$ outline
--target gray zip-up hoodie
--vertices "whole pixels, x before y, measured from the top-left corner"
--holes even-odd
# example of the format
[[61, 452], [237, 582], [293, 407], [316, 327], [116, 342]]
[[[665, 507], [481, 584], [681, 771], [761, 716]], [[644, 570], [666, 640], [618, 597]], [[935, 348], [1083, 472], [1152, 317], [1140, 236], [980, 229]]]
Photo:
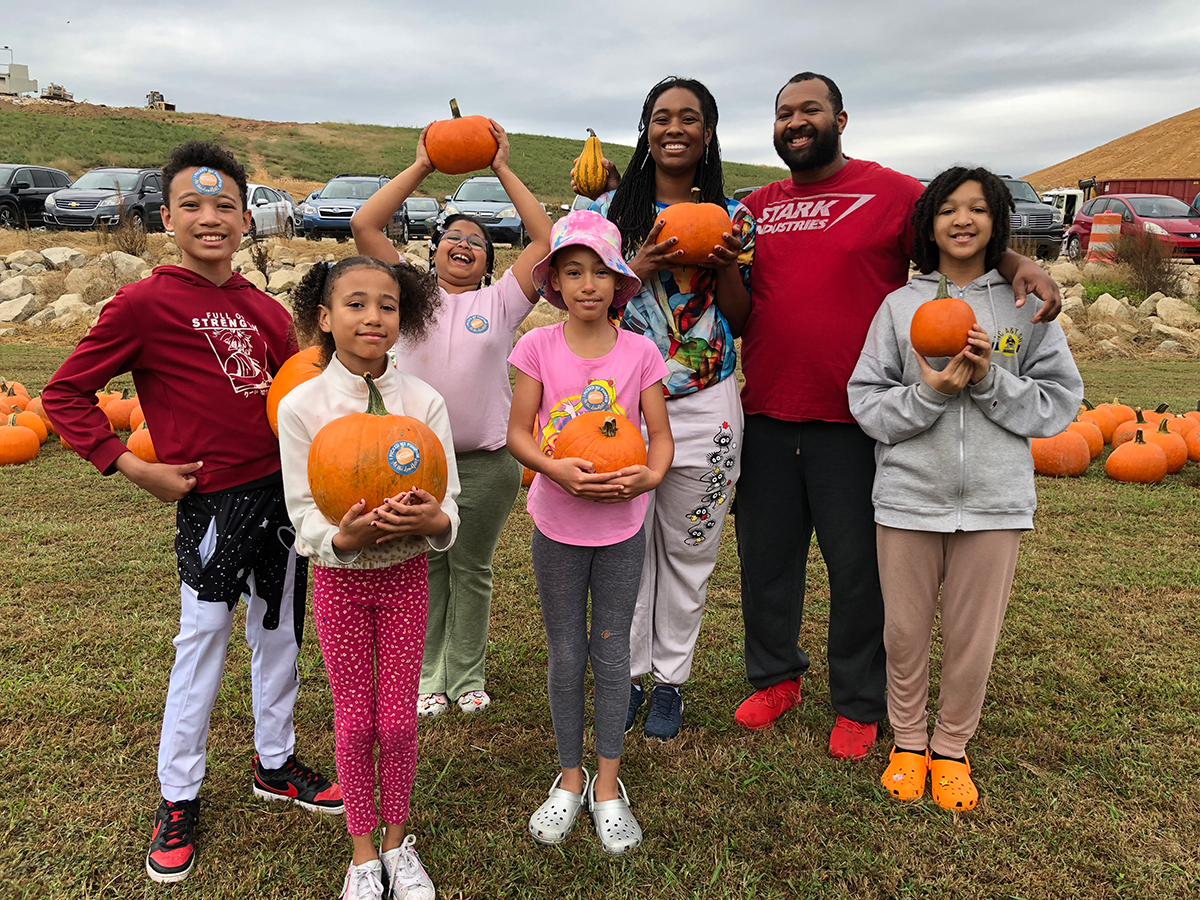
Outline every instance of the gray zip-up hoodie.
[[[1012, 288], [995, 269], [964, 287], [962, 297], [976, 312], [976, 321], [992, 338], [991, 367], [984, 379], [952, 396], [937, 392], [924, 381], [910, 341], [909, 327], [917, 307], [935, 296], [940, 274], [919, 275], [887, 297], [875, 316], [848, 387], [850, 409], [863, 430], [877, 441], [873, 496], [876, 523], [895, 528], [939, 532], [1032, 529], [1036, 498], [1029, 438], [1055, 436], [1073, 420], [1083, 395], [1083, 384], [1059, 323], [1031, 324], [1029, 307], [1015, 308]], [[929, 359], [934, 368], [942, 369], [948, 359]]]

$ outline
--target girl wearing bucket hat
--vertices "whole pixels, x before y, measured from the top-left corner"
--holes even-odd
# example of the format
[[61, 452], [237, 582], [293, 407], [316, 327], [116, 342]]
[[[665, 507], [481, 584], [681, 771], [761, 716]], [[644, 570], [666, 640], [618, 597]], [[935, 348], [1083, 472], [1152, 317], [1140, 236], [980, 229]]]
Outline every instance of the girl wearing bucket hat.
[[[618, 775], [628, 700], [629, 636], [646, 545], [643, 528], [648, 496], [670, 466], [674, 448], [661, 384], [669, 371], [652, 340], [614, 326], [610, 320], [640, 288], [640, 281], [622, 258], [619, 230], [598, 213], [582, 211], [569, 214], [553, 226], [550, 254], [534, 267], [532, 277], [549, 302], [568, 313], [566, 322], [529, 331], [517, 343], [509, 359], [517, 371], [507, 437], [510, 452], [536, 473], [526, 503], [535, 525], [531, 552], [547, 637], [549, 698], [560, 768], [547, 800], [533, 813], [528, 827], [536, 842], [553, 845], [566, 839], [581, 808], [590, 807], [602, 850], [616, 856], [640, 845], [642, 834]], [[580, 414], [608, 410], [636, 424], [644, 418], [649, 442], [646, 463], [602, 474], [585, 458], [553, 458], [563, 425]], [[594, 724], [598, 774], [591, 778], [582, 766], [585, 700], [583, 676], [590, 660], [594, 679]], [[588, 592], [591, 596], [591, 628], [588, 624]]]
[[[646, 520], [647, 548], [631, 639], [631, 684], [626, 726], [630, 730], [646, 698], [641, 678], [649, 672], [654, 683], [643, 731], [644, 736], [669, 741], [680, 732], [683, 710], [682, 686], [688, 679], [706, 597], [707, 583], [715, 565], [724, 521], [740, 471], [742, 412], [735, 378], [736, 352], [734, 345], [750, 312], [749, 277], [755, 234], [754, 218], [743, 205], [724, 196], [715, 99], [701, 82], [671, 77], [654, 86], [643, 103], [636, 149], [622, 179], [606, 159], [610, 190], [591, 207], [619, 226], [629, 265], [643, 285], [625, 308], [620, 327], [653, 339], [670, 371], [664, 390], [676, 444], [674, 463], [650, 499]], [[668, 205], [688, 201], [691, 188], [700, 188], [702, 200], [727, 207], [734, 229], [723, 245], [715, 246], [707, 264], [681, 267], [672, 239], [659, 244], [656, 217]]]
[[[526, 227], [530, 243], [500, 279], [491, 284], [493, 249], [486, 227], [471, 216], [451, 216], [432, 257], [442, 304], [435, 324], [420, 344], [397, 347], [397, 368], [430, 384], [444, 397], [450, 419], [461, 485], [458, 501], [462, 525], [450, 551], [429, 553], [429, 612], [418, 699], [418, 716], [440, 715], [455, 704], [464, 714], [485, 710], [492, 701], [485, 689], [485, 660], [492, 588], [492, 562], [498, 539], [520, 488], [521, 468], [504, 447], [511, 393], [507, 361], [517, 330], [539, 298], [530, 274], [534, 264], [548, 252], [551, 224], [545, 210], [509, 167], [509, 142], [503, 129], [493, 121], [491, 130], [499, 145], [491, 166]], [[433, 170], [421, 132], [414, 163], [381, 188], [356, 212], [351, 222], [358, 252], [391, 264], [404, 261], [383, 230], [402, 203]]]

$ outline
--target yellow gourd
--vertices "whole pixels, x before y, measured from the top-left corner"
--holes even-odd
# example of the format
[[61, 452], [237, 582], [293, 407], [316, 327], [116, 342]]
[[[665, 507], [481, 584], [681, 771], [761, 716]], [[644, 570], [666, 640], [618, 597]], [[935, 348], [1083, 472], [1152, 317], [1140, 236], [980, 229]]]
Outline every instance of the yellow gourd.
[[603, 165], [603, 155], [601, 143], [593, 130], [588, 128], [589, 136], [573, 171], [573, 175], [579, 192], [586, 196], [598, 196], [607, 185], [607, 174]]

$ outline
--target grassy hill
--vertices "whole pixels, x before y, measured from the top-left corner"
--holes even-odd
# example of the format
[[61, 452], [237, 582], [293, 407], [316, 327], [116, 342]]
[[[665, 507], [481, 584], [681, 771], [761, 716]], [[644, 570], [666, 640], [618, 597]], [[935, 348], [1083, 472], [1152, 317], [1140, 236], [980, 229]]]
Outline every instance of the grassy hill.
[[[299, 197], [340, 172], [395, 174], [413, 161], [419, 128], [331, 123], [277, 123], [198, 113], [177, 113], [75, 104], [40, 103], [18, 106], [0, 101], [0, 162], [22, 162], [55, 166], [75, 175], [97, 165], [160, 166], [171, 146], [191, 138], [215, 139], [232, 148], [249, 170], [251, 178], [282, 187]], [[575, 139], [511, 133], [511, 166], [538, 198], [552, 207], [571, 200], [569, 170], [587, 135]], [[742, 187], [763, 184], [787, 175], [782, 168], [725, 162], [726, 192]], [[438, 198], [453, 191], [463, 177], [434, 174], [423, 183], [423, 191]], [[604, 143], [605, 154], [623, 169], [632, 155], [633, 147]]]

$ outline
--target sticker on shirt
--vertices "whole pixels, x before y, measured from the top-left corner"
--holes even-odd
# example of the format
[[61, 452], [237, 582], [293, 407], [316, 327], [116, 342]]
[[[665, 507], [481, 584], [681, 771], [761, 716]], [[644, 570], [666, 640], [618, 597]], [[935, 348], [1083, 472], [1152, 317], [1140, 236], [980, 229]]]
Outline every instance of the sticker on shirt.
[[[697, 546], [709, 539], [711, 530], [715, 528], [721, 519], [717, 514], [727, 502], [732, 485], [730, 474], [736, 465], [737, 444], [728, 422], [723, 422], [712, 439], [716, 448], [705, 456], [709, 468], [700, 478], [702, 492], [698, 504], [685, 515], [689, 523], [684, 543], [689, 546]], [[719, 534], [711, 536], [720, 539]]]
[[1011, 357], [1017, 354], [1023, 336], [1017, 327], [1008, 327], [997, 335], [992, 344], [993, 351], [1007, 357]]
[[757, 235], [812, 230], [828, 230], [876, 197], [873, 194], [824, 193], [800, 200], [785, 200], [765, 207], [758, 221]]
[[553, 456], [558, 435], [567, 422], [577, 416], [589, 412], [612, 411], [624, 417], [625, 412], [616, 400], [617, 389], [612, 379], [591, 379], [582, 389], [579, 394], [568, 397], [557, 402], [550, 410], [549, 422], [542, 430], [541, 448], [547, 456]]
[[409, 475], [415, 472], [420, 466], [421, 458], [419, 449], [416, 445], [408, 441], [401, 440], [392, 444], [388, 451], [387, 458], [390, 468], [398, 474], [403, 475]]
[[208, 313], [204, 316], [192, 318], [192, 327], [204, 334], [219, 363], [221, 369], [229, 378], [234, 392], [239, 395], [252, 393], [267, 394], [272, 378], [267, 365], [265, 345], [260, 336], [257, 326], [247, 321], [241, 314], [219, 313]]
[[473, 314], [467, 317], [465, 324], [468, 331], [475, 334], [485, 333], [489, 328], [489, 322], [483, 315]]

